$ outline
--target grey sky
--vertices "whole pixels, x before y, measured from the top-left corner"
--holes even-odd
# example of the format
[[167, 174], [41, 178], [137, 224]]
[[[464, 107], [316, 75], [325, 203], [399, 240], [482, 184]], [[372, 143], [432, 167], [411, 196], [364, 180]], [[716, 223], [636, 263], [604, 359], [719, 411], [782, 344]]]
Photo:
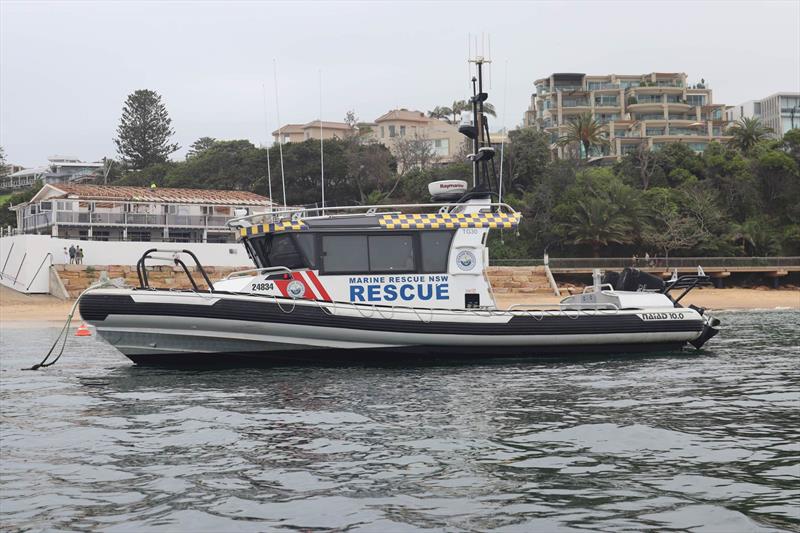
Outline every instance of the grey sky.
[[[350, 108], [363, 120], [372, 120], [394, 106], [425, 110], [468, 96], [466, 34], [491, 34], [494, 64], [491, 97], [500, 113], [492, 128], [517, 125], [527, 107], [533, 81], [554, 71], [597, 73], [687, 72], [691, 83], [706, 78], [718, 103], [735, 104], [781, 91], [800, 91], [800, 2], [669, 2], [395, 2], [327, 2], [305, 3], [231, 2], [0, 2], [0, 141], [10, 162], [27, 165], [42, 164], [48, 155], [61, 154], [92, 160], [115, 155], [113, 140], [126, 94], [146, 87], [162, 94], [173, 121], [177, 141], [184, 147], [175, 157], [181, 158], [189, 144], [202, 135], [225, 139], [248, 138], [257, 144], [265, 141], [262, 83], [267, 85], [269, 131], [276, 127], [272, 69], [273, 57], [278, 63], [281, 120], [285, 123], [311, 121], [319, 115], [319, 69], [323, 78], [323, 119], [340, 121]], [[508, 67], [507, 108], [502, 112], [506, 63]]]

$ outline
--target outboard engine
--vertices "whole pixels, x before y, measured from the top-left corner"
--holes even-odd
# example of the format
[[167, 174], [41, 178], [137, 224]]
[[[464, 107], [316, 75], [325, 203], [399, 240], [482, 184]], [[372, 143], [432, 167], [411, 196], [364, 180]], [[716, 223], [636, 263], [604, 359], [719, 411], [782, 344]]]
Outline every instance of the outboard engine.
[[650, 290], [663, 290], [665, 283], [661, 278], [634, 268], [627, 267], [618, 275], [618, 279], [614, 285], [615, 290], [627, 291]]

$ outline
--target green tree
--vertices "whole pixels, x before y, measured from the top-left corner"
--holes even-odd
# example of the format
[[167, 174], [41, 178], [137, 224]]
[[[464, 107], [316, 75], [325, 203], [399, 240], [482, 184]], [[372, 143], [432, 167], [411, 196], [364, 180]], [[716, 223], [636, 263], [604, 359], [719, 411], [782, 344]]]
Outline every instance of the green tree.
[[732, 137], [729, 144], [745, 154], [749, 153], [761, 142], [768, 139], [773, 130], [769, 127], [765, 127], [758, 118], [742, 117], [726, 131]]
[[165, 162], [168, 156], [180, 148], [178, 144], [169, 142], [174, 133], [171, 124], [171, 120], [159, 94], [150, 90], [138, 90], [127, 97], [117, 131], [117, 136], [114, 140], [122, 160], [137, 171], [151, 165]]
[[784, 150], [793, 157], [800, 167], [800, 128], [794, 128], [785, 133], [782, 140]]
[[774, 223], [764, 216], [758, 216], [749, 218], [741, 224], [735, 224], [729, 238], [739, 244], [743, 254], [753, 256], [769, 256], [779, 252], [779, 238], [775, 231], [775, 227]]
[[257, 149], [249, 140], [233, 140], [231, 141], [215, 141], [203, 150], [198, 152], [184, 162], [174, 165], [166, 178], [166, 185], [173, 187], [196, 187], [200, 186], [211, 189], [253, 190], [253, 186], [259, 177], [266, 174], [266, 151]]
[[195, 156], [207, 150], [213, 146], [217, 141], [215, 138], [205, 136], [200, 138], [191, 144], [188, 152], [186, 157], [187, 159], [191, 157]]
[[504, 193], [513, 191], [521, 194], [533, 188], [542, 178], [548, 167], [550, 160], [549, 140], [546, 134], [533, 128], [523, 128], [514, 130], [509, 133], [509, 142], [506, 149], [504, 169]]
[[589, 245], [594, 257], [599, 257], [602, 249], [613, 244], [629, 244], [635, 242], [636, 236], [635, 220], [639, 213], [638, 198], [632, 188], [626, 185], [608, 169], [591, 169], [580, 173], [574, 184], [567, 189], [554, 213], [557, 224], [557, 233], [574, 245]]
[[33, 198], [43, 186], [42, 181], [38, 180], [31, 187], [14, 193], [4, 198], [0, 202], [0, 227], [12, 226], [16, 226], [16, 212], [10, 210], [9, 207], [22, 203], [27, 202]]
[[[432, 110], [428, 112], [428, 116], [432, 118], [436, 118], [445, 120], [451, 124], [455, 124], [459, 122], [461, 114], [466, 111], [472, 111], [472, 103], [467, 100], [458, 100], [453, 102], [451, 106], [437, 106]], [[484, 113], [491, 116], [496, 117], [496, 111], [494, 106], [488, 102], [484, 102], [483, 107]]]
[[557, 140], [560, 146], [579, 145], [582, 149], [581, 159], [589, 157], [592, 148], [602, 148], [608, 145], [608, 141], [606, 137], [606, 133], [601, 124], [591, 117], [591, 113], [585, 113], [576, 117], [570, 121], [567, 127], [567, 133]]

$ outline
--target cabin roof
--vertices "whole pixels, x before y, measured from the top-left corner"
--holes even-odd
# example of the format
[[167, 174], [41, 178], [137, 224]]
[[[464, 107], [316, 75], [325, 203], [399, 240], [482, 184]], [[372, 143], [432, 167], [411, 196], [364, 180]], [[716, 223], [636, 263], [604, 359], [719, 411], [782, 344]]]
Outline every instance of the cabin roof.
[[240, 237], [245, 238], [268, 234], [298, 232], [318, 230], [330, 231], [343, 230], [351, 231], [360, 230], [411, 231], [438, 230], [450, 230], [466, 228], [513, 229], [518, 226], [521, 218], [521, 213], [496, 213], [456, 213], [400, 214], [396, 213], [374, 214], [337, 218], [314, 218], [282, 221], [277, 223], [259, 224], [240, 228]]

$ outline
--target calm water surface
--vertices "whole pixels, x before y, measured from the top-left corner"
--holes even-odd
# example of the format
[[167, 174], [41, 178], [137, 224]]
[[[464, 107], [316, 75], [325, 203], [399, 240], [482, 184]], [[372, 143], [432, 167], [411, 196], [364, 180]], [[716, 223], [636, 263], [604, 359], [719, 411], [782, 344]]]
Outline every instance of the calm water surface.
[[629, 530], [754, 531], [800, 531], [800, 311], [719, 313], [727, 329], [699, 355], [537, 363], [479, 364], [414, 368], [294, 368], [188, 371], [137, 368], [97, 338], [69, 338], [68, 353], [54, 368], [26, 373], [18, 370], [39, 361], [58, 328], [3, 328], [0, 364], [2, 418], [0, 480], [0, 526], [1, 530], [236, 531], [344, 529], [369, 531], [456, 530], [543, 531]]

